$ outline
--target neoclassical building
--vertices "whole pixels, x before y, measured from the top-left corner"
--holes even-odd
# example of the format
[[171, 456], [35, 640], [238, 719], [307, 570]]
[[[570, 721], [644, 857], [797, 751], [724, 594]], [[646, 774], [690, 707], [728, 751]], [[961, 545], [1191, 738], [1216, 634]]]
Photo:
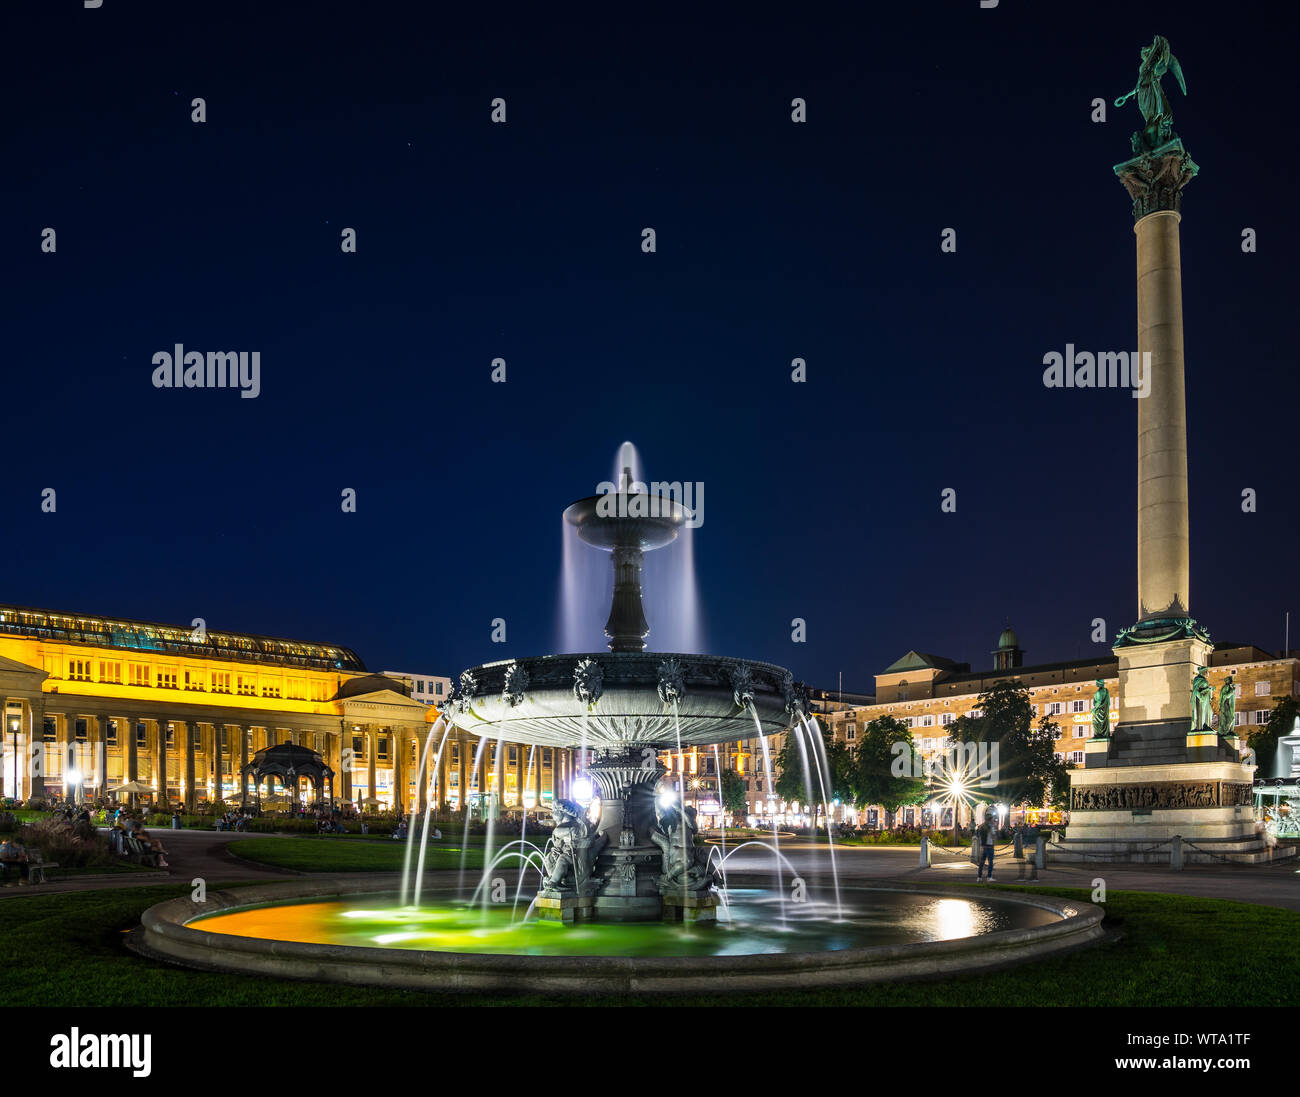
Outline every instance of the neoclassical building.
[[[79, 614], [0, 605], [0, 693], [4, 707], [3, 747], [0, 751], [0, 796], [56, 795], [70, 799], [93, 798], [132, 781], [193, 810], [198, 800], [241, 798], [247, 781], [241, 771], [258, 749], [289, 741], [319, 751], [335, 772], [333, 794], [339, 800], [399, 810], [423, 809], [430, 800], [454, 811], [476, 806], [485, 793], [503, 807], [536, 806], [565, 793], [575, 765], [569, 752], [504, 745], [480, 750], [480, 740], [457, 730], [429, 742], [426, 781], [418, 788], [419, 760], [438, 718], [436, 707], [411, 699], [409, 683], [369, 672], [355, 652], [340, 646]], [[293, 793], [308, 796], [305, 781]], [[435, 764], [439, 745], [446, 764]]]

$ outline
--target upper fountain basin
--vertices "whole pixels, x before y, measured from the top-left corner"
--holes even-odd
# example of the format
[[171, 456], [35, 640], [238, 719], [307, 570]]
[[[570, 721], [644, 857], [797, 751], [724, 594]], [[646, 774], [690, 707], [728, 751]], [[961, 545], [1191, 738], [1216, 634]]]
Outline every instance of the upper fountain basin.
[[705, 745], [753, 737], [757, 731], [748, 698], [764, 735], [786, 731], [796, 711], [806, 708], [803, 692], [784, 667], [720, 656], [639, 652], [600, 652], [542, 656], [481, 664], [462, 673], [457, 693], [444, 711], [458, 727], [484, 737], [559, 748], [623, 749], [639, 746], [668, 747], [680, 742], [684, 745]]
[[613, 492], [581, 499], [564, 510], [564, 520], [575, 527], [580, 538], [587, 544], [609, 550], [618, 547], [635, 547], [646, 550], [659, 548], [672, 542], [691, 515], [687, 509], [668, 497], [644, 493]]

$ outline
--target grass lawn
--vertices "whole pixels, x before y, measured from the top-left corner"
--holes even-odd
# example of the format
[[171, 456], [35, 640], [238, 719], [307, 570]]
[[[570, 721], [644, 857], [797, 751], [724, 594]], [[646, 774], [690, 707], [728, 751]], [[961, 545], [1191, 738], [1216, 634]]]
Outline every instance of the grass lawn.
[[[228, 848], [235, 856], [271, 866], [306, 872], [393, 872], [402, 871], [407, 843], [389, 839], [383, 842], [353, 841], [328, 836], [318, 837], [268, 838], [233, 841]], [[438, 845], [430, 842], [426, 849], [425, 870], [458, 869], [461, 863], [461, 846]], [[484, 862], [482, 846], [469, 846], [466, 858], [466, 867], [481, 868]], [[412, 866], [418, 857], [418, 842], [411, 852]]]
[[[1072, 1005], [1276, 1005], [1300, 976], [1300, 913], [1227, 901], [1112, 890], [1106, 906], [1109, 922], [1125, 932], [1121, 941], [1001, 972], [926, 983], [880, 984], [852, 990], [768, 994], [757, 996], [719, 994], [671, 999], [675, 1004], [719, 1006], [806, 1005], [969, 1005], [978, 1002], [1033, 1006]], [[0, 1005], [428, 1005], [572, 1005], [649, 1004], [666, 999], [529, 997], [459, 996], [344, 987], [191, 971], [139, 959], [122, 948], [122, 933], [136, 925], [146, 906], [188, 892], [188, 886], [169, 885], [58, 895], [31, 894], [0, 903]], [[1042, 889], [1041, 893], [1087, 899], [1084, 889]]]

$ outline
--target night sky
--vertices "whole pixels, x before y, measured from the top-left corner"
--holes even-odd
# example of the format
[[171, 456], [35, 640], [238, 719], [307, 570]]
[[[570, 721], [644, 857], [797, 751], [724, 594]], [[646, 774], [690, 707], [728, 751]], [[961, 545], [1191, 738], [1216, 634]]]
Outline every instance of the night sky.
[[[1203, 171], [1184, 193], [1182, 235], [1193, 536], [1191, 610], [1215, 638], [1281, 648], [1284, 610], [1300, 610], [1294, 561], [1296, 159], [1293, 66], [1271, 61], [1277, 6], [1054, 2], [944, 3], [735, 7], [713, 16], [610, 6], [557, 19], [549, 6], [223, 3], [46, 0], [5, 7], [3, 243], [7, 452], [1, 601], [346, 644], [373, 668], [452, 674], [478, 661], [554, 650], [563, 508], [607, 478], [620, 442], [636, 442], [649, 479], [703, 481], [706, 513], [694, 543], [710, 650], [781, 663], [819, 687], [871, 690], [873, 674], [912, 647], [984, 666], [1008, 616], [1032, 663], [1109, 653], [1090, 639], [1093, 617], [1106, 618], [1108, 639], [1136, 616], [1136, 403], [1126, 391], [1045, 389], [1047, 351], [1136, 349], [1131, 202], [1113, 173], [1141, 116], [1108, 104], [1135, 84], [1140, 47], [1165, 34], [1187, 77], [1188, 99], [1166, 78], [1177, 130]], [[261, 392], [154, 389], [152, 355], [179, 343], [192, 350], [261, 351]], [[1257, 230], [1258, 254], [1242, 254], [1242, 228]], [[507, 124], [489, 121], [495, 96], [507, 100]], [[807, 383], [790, 382], [792, 358], [807, 360]], [[807, 100], [807, 123], [790, 122], [793, 97]], [[496, 617], [507, 620], [508, 644], [489, 642]], [[340, 252], [343, 228], [357, 229], [357, 253]], [[807, 643], [791, 643], [792, 618], [807, 620]], [[957, 489], [957, 513], [941, 513], [940, 492]], [[1095, 96], [1108, 101], [1106, 124], [1089, 120]], [[190, 122], [193, 97], [206, 99], [207, 123]], [[43, 228], [57, 230], [57, 253], [41, 253]], [[945, 227], [957, 229], [957, 253], [940, 252]], [[490, 382], [495, 357], [507, 359], [507, 383]], [[41, 512], [42, 489], [57, 490], [57, 513]], [[357, 513], [342, 513], [342, 489], [357, 490]], [[1242, 513], [1242, 489], [1257, 491], [1258, 512]], [[657, 231], [657, 253], [640, 250], [645, 226]]]

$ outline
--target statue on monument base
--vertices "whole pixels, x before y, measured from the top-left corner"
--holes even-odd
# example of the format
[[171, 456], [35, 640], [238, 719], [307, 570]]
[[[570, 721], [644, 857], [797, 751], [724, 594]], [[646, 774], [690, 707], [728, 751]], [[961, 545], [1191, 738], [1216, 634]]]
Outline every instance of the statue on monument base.
[[1104, 739], [1110, 737], [1110, 725], [1109, 718], [1111, 698], [1103, 679], [1098, 678], [1095, 683], [1098, 688], [1094, 694], [1092, 704], [1092, 736], [1096, 739]]
[[1236, 689], [1234, 676], [1230, 675], [1220, 688], [1218, 699], [1218, 705], [1219, 717], [1218, 730], [1221, 735], [1229, 736], [1234, 733], [1236, 721], [1235, 717], [1236, 709]]
[[596, 858], [607, 843], [605, 836], [597, 834], [595, 825], [591, 823], [580, 806], [571, 800], [557, 799], [551, 807], [554, 829], [542, 855], [543, 867], [542, 891], [557, 893], [583, 893], [590, 881]]
[[1192, 711], [1191, 730], [1196, 731], [1205, 730], [1211, 728], [1211, 711], [1213, 703], [1214, 691], [1205, 674], [1206, 667], [1200, 666], [1193, 680], [1191, 692], [1191, 705]]

